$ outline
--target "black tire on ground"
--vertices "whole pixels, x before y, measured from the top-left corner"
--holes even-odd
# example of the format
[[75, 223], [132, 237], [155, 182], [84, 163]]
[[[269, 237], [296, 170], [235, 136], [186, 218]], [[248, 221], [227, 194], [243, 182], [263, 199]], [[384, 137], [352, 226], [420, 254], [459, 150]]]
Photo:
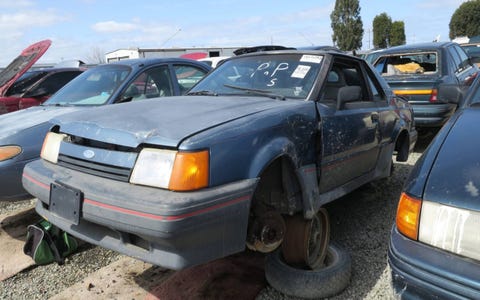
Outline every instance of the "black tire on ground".
[[267, 281], [273, 288], [282, 293], [293, 297], [310, 298], [323, 298], [332, 296], [338, 294], [347, 287], [350, 281], [351, 273], [351, 259], [349, 253], [338, 246], [331, 243], [328, 249], [325, 266], [315, 270], [310, 270], [298, 269], [290, 266], [285, 263], [281, 255], [281, 251], [275, 251], [267, 255], [265, 262], [265, 273]]

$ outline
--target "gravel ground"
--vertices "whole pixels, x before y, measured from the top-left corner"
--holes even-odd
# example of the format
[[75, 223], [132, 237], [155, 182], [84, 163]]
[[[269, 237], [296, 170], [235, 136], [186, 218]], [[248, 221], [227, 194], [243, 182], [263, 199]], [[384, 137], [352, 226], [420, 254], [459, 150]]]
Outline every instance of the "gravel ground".
[[[419, 141], [414, 152], [407, 163], [395, 163], [395, 172], [391, 178], [368, 184], [354, 192], [331, 203], [327, 207], [330, 215], [332, 230], [331, 239], [335, 241], [349, 251], [352, 258], [352, 278], [349, 286], [340, 294], [330, 299], [395, 299], [390, 284], [390, 272], [387, 262], [387, 254], [389, 235], [395, 217], [396, 207], [403, 184], [413, 166], [431, 139], [427, 137]], [[60, 266], [54, 263], [46, 266], [34, 266], [0, 283], [0, 299], [47, 299], [75, 283], [80, 281], [93, 272], [117, 260], [121, 256], [114, 252], [86, 244], [80, 247], [80, 251], [69, 257], [64, 265]], [[34, 200], [13, 202], [0, 202], [0, 215], [26, 207], [31, 206]], [[257, 295], [257, 300], [278, 299], [295, 299], [276, 292], [271, 287], [267, 287]]]

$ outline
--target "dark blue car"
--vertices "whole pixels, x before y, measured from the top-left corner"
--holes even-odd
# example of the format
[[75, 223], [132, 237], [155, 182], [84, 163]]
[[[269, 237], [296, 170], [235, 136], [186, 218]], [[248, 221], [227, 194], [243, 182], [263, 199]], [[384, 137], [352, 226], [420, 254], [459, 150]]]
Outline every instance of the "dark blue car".
[[164, 96], [175, 96], [183, 94], [206, 74], [212, 68], [204, 64], [192, 60], [177, 58], [154, 58], [152, 59], [144, 59], [124, 60], [91, 68], [80, 75], [59, 91], [42, 105], [18, 111], [0, 115], [0, 200], [7, 200], [31, 197], [23, 188], [21, 178], [25, 164], [39, 158], [40, 152], [45, 135], [52, 126], [47, 122], [53, 117], [77, 110], [82, 110], [83, 114], [90, 113], [92, 108], [105, 105]]
[[[392, 228], [388, 259], [392, 271], [393, 287], [400, 298], [407, 299], [480, 299], [480, 236], [479, 232], [480, 216], [480, 140], [476, 134], [480, 134], [480, 82], [477, 78], [467, 96], [465, 102], [443, 127], [416, 164], [405, 184], [398, 206], [396, 223]], [[448, 100], [455, 104], [462, 102], [462, 94], [457, 87], [449, 86], [439, 89], [439, 99]]]
[[373, 64], [393, 89], [395, 94], [406, 98], [413, 107], [416, 127], [428, 131], [428, 128], [440, 128], [456, 110], [457, 105], [453, 103], [445, 103], [437, 99], [439, 86], [449, 84], [467, 88], [473, 81], [479, 71], [478, 67], [474, 64], [465, 52], [458, 44], [451, 42], [431, 42], [398, 46], [379, 51]]
[[[371, 181], [390, 176], [393, 158], [405, 162], [417, 139], [412, 110], [408, 102], [395, 96], [387, 84], [364, 60], [335, 51], [281, 50], [251, 53], [229, 58], [200, 81], [184, 96], [126, 103], [61, 116], [52, 121], [52, 127], [46, 138], [41, 157], [24, 168], [23, 186], [38, 199], [36, 211], [57, 226], [86, 241], [172, 269], [186, 268], [248, 249], [272, 254], [266, 266], [267, 279], [276, 288], [293, 296], [325, 297], [340, 292], [349, 282], [351, 265], [348, 255], [338, 247], [329, 244], [330, 223], [324, 205]], [[311, 278], [301, 281], [312, 286], [291, 284], [296, 280], [286, 280], [285, 272]]]

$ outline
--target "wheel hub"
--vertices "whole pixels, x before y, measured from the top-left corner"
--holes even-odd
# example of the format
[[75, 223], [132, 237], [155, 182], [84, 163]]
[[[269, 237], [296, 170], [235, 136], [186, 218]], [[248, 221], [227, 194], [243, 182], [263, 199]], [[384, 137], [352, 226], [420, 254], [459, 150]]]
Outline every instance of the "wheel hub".
[[329, 218], [326, 210], [322, 207], [317, 214], [310, 220], [304, 219], [302, 215], [298, 215], [286, 217], [286, 231], [282, 246], [282, 252], [285, 262], [291, 265], [306, 267], [312, 269], [316, 269], [323, 266], [327, 252], [330, 234], [330, 227]]

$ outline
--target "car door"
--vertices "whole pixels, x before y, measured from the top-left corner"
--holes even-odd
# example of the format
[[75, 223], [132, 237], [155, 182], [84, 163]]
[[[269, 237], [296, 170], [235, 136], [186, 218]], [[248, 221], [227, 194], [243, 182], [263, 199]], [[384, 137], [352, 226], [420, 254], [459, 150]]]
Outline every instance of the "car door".
[[362, 66], [359, 60], [342, 57], [333, 60], [327, 79], [321, 91], [317, 107], [321, 114], [319, 128], [321, 136], [321, 154], [318, 164], [320, 168], [320, 192], [324, 193], [349, 182], [366, 174], [374, 169], [378, 155], [379, 147], [379, 115], [377, 103], [372, 99]]

